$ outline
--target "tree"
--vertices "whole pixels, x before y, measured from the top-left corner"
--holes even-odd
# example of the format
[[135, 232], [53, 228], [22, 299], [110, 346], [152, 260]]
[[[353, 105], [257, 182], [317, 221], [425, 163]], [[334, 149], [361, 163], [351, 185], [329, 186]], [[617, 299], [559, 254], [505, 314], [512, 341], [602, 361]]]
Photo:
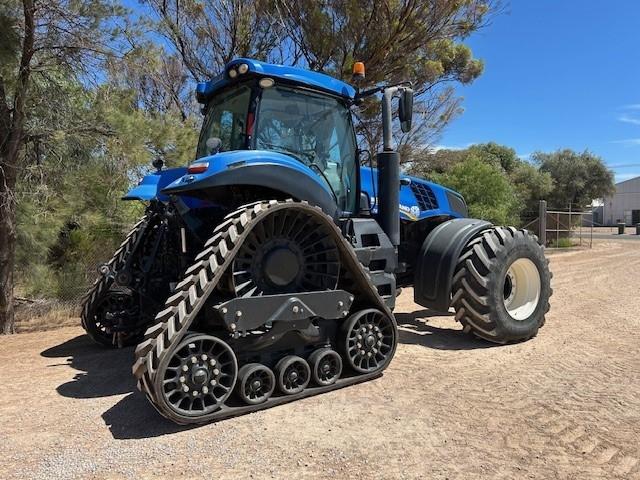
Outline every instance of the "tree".
[[[493, 167], [503, 174], [511, 186], [516, 200], [517, 210], [519, 214], [536, 211], [539, 200], [547, 198], [553, 184], [550, 173], [539, 170], [536, 166], [518, 157], [515, 150], [509, 147], [492, 142], [484, 144], [477, 144], [461, 150], [442, 149], [432, 152], [425, 152], [421, 154], [421, 158], [410, 166], [409, 170], [412, 174], [423, 177], [432, 178], [440, 174], [447, 174], [470, 158], [474, 158]], [[486, 169], [482, 171], [493, 175], [494, 171]], [[479, 179], [481, 184], [485, 179]]]
[[612, 171], [607, 168], [602, 158], [586, 150], [582, 153], [578, 153], [569, 149], [565, 149], [550, 153], [537, 152], [533, 155], [533, 159], [539, 166], [540, 171], [549, 173], [553, 180], [553, 189], [550, 193], [548, 199], [550, 205], [556, 208], [566, 208], [571, 205], [575, 207], [580, 208], [590, 204], [592, 200], [606, 196], [614, 191], [614, 177]]
[[[114, 49], [113, 42], [117, 21], [122, 9], [106, 0], [79, 0], [71, 3], [61, 0], [43, 0], [34, 5], [34, 0], [7, 0], [0, 6], [0, 56], [0, 316], [0, 333], [13, 333], [14, 312], [13, 298], [16, 239], [16, 185], [28, 162], [24, 146], [28, 143], [38, 145], [51, 125], [40, 124], [34, 113], [50, 99], [37, 96], [33, 89], [34, 80], [42, 85], [55, 84], [68, 77], [82, 77], [89, 82], [96, 65], [96, 60], [110, 54]], [[93, 125], [78, 125], [79, 129], [90, 130]]]
[[464, 197], [469, 207], [469, 213], [471, 217], [484, 219], [500, 225], [512, 224], [518, 220], [519, 204], [509, 181], [500, 168], [494, 165], [487, 163], [475, 155], [469, 155], [466, 159], [455, 165], [448, 173], [436, 174], [432, 176], [434, 181], [461, 193]]
[[[462, 42], [473, 32], [482, 27], [497, 7], [495, 0], [403, 0], [391, 2], [378, 0], [237, 0], [226, 2], [215, 0], [178, 0], [172, 3], [161, 0], [144, 0], [159, 20], [159, 30], [171, 43], [182, 59], [185, 68], [195, 80], [205, 80], [216, 76], [227, 62], [236, 56], [247, 56], [263, 60], [300, 66], [329, 74], [347, 81], [351, 80], [351, 68], [354, 61], [363, 61], [369, 66], [363, 89], [383, 82], [394, 83], [411, 80], [417, 95], [413, 131], [407, 134], [396, 132], [397, 139], [404, 152], [403, 161], [411, 161], [413, 155], [424, 149], [461, 110], [460, 101], [451, 85], [456, 82], [465, 84], [473, 81], [482, 73], [483, 65]], [[379, 147], [382, 135], [378, 102], [369, 100], [359, 107], [357, 127], [360, 139], [372, 153]]]

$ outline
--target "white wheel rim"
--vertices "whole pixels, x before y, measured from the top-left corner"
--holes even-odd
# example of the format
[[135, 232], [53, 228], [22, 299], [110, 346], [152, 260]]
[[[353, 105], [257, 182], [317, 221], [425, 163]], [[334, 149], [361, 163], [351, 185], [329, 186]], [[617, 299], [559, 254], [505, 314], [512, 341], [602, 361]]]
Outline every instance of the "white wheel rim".
[[521, 321], [528, 319], [534, 312], [539, 302], [541, 290], [541, 281], [539, 272], [535, 264], [529, 258], [519, 258], [512, 263], [505, 276], [505, 285], [503, 291], [505, 308], [511, 317], [516, 320]]

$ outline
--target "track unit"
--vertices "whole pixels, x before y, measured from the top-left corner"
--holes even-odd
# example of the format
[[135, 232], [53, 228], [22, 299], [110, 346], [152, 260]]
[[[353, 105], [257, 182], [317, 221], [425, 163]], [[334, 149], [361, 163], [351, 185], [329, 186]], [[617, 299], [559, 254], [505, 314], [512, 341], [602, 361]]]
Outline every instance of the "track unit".
[[[226, 221], [219, 225], [176, 289], [136, 350], [137, 359], [133, 369], [139, 386], [160, 413], [178, 423], [197, 423], [267, 407], [307, 395], [337, 388], [379, 375], [389, 363], [395, 351], [397, 339], [396, 321], [351, 247], [332, 220], [319, 209], [303, 203], [270, 201], [246, 206], [229, 215]], [[256, 297], [246, 294], [221, 301], [220, 283], [239, 255], [247, 255], [246, 241], [268, 243], [278, 230], [263, 227], [286, 215], [314, 224], [322, 237], [307, 245], [306, 250], [316, 252], [311, 261], [324, 264], [322, 278], [329, 278], [331, 283], [322, 285], [324, 290], [306, 290], [319, 287], [317, 283], [296, 282], [291, 275], [285, 288], [293, 291], [286, 294], [267, 295], [255, 289]], [[330, 269], [328, 259], [339, 262], [347, 285], [343, 285]], [[325, 246], [322, 252], [314, 250], [319, 243]], [[213, 319], [205, 314], [206, 310], [215, 312]], [[310, 271], [303, 262], [298, 270]], [[264, 237], [257, 237], [256, 231], [264, 232]], [[203, 327], [207, 332], [196, 332]]]

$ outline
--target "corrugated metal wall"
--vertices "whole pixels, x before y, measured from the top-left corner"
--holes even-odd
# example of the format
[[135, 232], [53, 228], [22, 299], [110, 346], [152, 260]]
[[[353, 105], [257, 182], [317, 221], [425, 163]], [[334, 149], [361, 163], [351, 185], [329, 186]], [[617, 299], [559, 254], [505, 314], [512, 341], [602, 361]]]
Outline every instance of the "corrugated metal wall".
[[614, 225], [620, 221], [623, 221], [629, 225], [640, 222], [640, 176], [632, 179], [616, 184], [616, 193], [611, 197], [604, 198], [604, 210], [603, 221], [605, 225]]

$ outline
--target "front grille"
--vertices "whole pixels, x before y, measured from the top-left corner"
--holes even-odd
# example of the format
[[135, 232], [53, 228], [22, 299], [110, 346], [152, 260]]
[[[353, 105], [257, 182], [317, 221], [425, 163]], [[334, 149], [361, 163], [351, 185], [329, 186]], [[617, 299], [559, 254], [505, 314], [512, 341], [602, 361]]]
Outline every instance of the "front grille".
[[436, 199], [435, 195], [430, 187], [422, 183], [412, 182], [410, 185], [411, 189], [415, 196], [417, 200], [419, 208], [423, 211], [430, 210], [438, 208], [438, 203]]

